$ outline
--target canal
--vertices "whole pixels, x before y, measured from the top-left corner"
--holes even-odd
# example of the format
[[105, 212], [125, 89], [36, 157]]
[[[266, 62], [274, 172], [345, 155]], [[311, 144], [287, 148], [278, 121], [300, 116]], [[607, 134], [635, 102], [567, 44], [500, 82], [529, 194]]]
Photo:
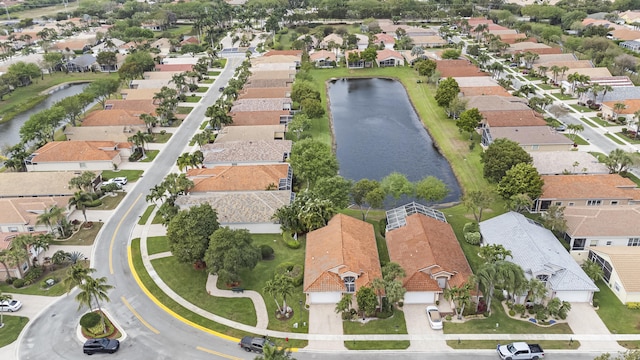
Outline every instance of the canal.
[[[427, 176], [433, 176], [443, 181], [450, 189], [449, 195], [440, 203], [446, 203], [459, 201], [461, 194], [459, 185], [448, 162], [438, 151], [415, 111], [402, 84], [395, 80], [375, 78], [368, 79], [339, 79], [329, 84], [328, 92], [337, 148], [337, 156], [340, 166], [340, 173], [343, 177], [357, 181], [364, 178], [380, 180], [394, 171], [407, 175], [408, 180], [415, 182]], [[385, 207], [398, 206], [413, 199], [402, 199], [397, 202], [388, 199], [385, 203]]]

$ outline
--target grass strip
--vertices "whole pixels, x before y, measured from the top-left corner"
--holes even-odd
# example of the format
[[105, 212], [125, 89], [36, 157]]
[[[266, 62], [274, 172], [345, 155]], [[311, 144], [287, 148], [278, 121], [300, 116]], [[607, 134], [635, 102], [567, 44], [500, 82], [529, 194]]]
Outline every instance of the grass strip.
[[625, 143], [616, 137], [611, 134], [607, 133], [605, 133], [605, 136], [613, 141], [617, 144], [621, 145], [625, 145]]
[[140, 218], [138, 222], [138, 225], [145, 225], [149, 217], [155, 208], [156, 206], [155, 204], [147, 207], [147, 208], [143, 214]]
[[4, 326], [0, 332], [0, 348], [10, 344], [17, 340], [21, 332], [28, 322], [30, 320], [26, 317], [8, 315], [4, 315], [3, 320]]
[[349, 350], [402, 350], [407, 349], [410, 345], [410, 341], [402, 340], [400, 341], [345, 341], [344, 343], [345, 347]]
[[143, 162], [148, 163], [146, 162], [151, 162], [156, 158], [159, 153], [159, 150], [149, 150], [145, 151], [145, 158], [139, 161], [139, 162]]
[[[498, 339], [494, 340], [447, 340], [446, 342], [448, 346], [456, 350], [481, 349], [496, 349], [497, 345], [521, 341], [526, 342], [528, 340], [515, 340]], [[577, 350], [581, 345], [579, 341], [542, 340], [533, 342], [538, 344], [545, 350], [553, 349], [558, 350]]]

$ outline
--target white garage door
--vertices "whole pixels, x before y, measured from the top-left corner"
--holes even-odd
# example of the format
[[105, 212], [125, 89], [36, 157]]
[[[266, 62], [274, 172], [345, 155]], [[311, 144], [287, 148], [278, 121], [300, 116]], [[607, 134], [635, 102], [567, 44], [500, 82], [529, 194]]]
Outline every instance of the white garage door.
[[311, 304], [337, 304], [340, 300], [343, 294], [339, 292], [321, 292], [317, 293], [311, 292], [309, 295], [309, 300]]
[[410, 292], [406, 292], [404, 298], [404, 304], [433, 304], [435, 301], [435, 292], [420, 292], [412, 291]]
[[591, 299], [591, 292], [587, 291], [556, 291], [556, 297], [563, 301], [572, 302], [589, 302]]

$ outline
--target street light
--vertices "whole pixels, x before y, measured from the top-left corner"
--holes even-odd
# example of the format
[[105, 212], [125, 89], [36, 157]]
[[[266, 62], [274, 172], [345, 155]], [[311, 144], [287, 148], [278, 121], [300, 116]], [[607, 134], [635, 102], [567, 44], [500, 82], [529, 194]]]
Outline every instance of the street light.
[[8, 8], [6, 4], [4, 2], [0, 2], [0, 5], [4, 6], [8, 20], [11, 20], [8, 10]]

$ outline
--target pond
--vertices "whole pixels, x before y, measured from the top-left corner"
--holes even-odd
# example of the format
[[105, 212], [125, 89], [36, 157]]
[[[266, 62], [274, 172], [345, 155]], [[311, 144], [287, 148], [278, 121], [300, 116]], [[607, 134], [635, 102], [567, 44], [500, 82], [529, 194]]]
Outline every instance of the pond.
[[[328, 93], [337, 149], [337, 156], [340, 166], [340, 176], [357, 181], [364, 178], [379, 180], [393, 172], [403, 173], [412, 182], [418, 181], [427, 176], [433, 176], [443, 181], [450, 189], [449, 195], [440, 203], [447, 203], [459, 201], [461, 194], [459, 185], [448, 162], [438, 151], [415, 111], [402, 84], [395, 80], [375, 78], [368, 79], [340, 79], [329, 83]], [[398, 206], [414, 199], [402, 199], [397, 202], [388, 199], [384, 207]]]

